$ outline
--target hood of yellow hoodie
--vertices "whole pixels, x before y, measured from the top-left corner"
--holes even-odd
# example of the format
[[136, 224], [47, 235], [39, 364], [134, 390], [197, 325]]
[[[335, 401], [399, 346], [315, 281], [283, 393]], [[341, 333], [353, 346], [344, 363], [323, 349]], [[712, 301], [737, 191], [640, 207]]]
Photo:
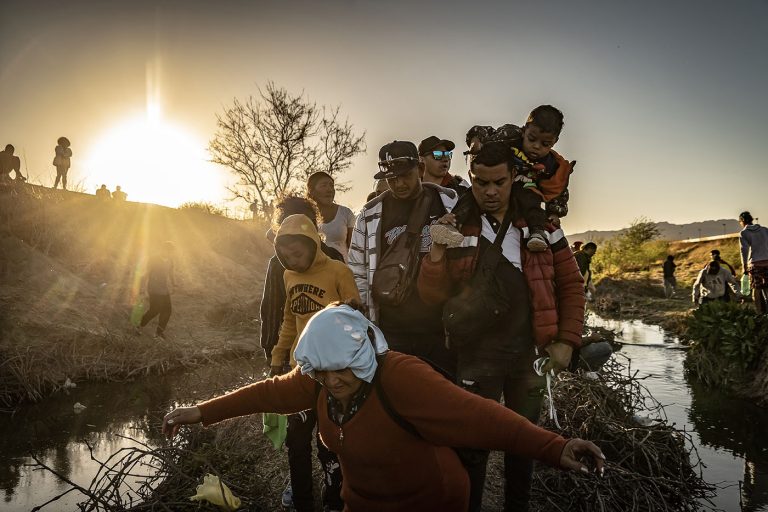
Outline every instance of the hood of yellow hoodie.
[[[308, 217], [302, 214], [295, 214], [286, 217], [280, 226], [275, 236], [274, 240], [276, 245], [281, 236], [292, 235], [296, 235], [305, 236], [313, 242], [315, 247], [315, 253], [313, 261], [309, 268], [304, 272], [311, 272], [317, 269], [317, 267], [321, 266], [329, 259], [322, 250], [320, 237], [316, 227]], [[284, 262], [280, 260], [283, 265], [287, 270], [293, 270], [286, 266]], [[280, 259], [280, 254], [276, 251], [276, 256]]]

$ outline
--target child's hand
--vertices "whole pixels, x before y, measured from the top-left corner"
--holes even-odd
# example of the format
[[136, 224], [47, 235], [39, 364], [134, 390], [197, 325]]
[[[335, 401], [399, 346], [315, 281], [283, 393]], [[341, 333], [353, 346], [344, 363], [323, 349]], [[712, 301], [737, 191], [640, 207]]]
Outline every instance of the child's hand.
[[437, 220], [437, 223], [442, 224], [448, 224], [453, 226], [456, 227], [456, 218], [454, 214], [452, 213], [447, 213], [441, 217]]
[[548, 219], [555, 227], [560, 228], [561, 226], [561, 222], [559, 217], [555, 214], [549, 214]]

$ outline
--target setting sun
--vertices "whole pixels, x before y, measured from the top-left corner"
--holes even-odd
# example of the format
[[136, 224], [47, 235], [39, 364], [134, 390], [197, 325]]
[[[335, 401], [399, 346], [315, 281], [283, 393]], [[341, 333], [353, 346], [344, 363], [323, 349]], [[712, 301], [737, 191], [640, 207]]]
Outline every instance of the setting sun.
[[226, 199], [224, 173], [208, 160], [208, 156], [204, 142], [181, 126], [163, 119], [157, 107], [148, 106], [147, 113], [119, 123], [101, 135], [90, 149], [86, 150], [87, 166], [86, 191], [90, 192], [104, 183], [112, 191], [119, 185], [131, 201], [150, 202], [174, 207], [188, 201], [204, 201], [218, 204]]

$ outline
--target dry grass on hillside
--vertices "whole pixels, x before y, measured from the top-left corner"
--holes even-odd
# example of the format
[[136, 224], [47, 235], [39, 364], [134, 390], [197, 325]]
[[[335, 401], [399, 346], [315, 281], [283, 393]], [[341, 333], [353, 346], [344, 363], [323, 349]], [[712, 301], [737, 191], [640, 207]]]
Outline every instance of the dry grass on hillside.
[[[264, 237], [264, 228], [251, 222], [233, 220], [193, 210], [181, 211], [148, 204], [100, 202], [94, 196], [27, 186], [0, 189], [0, 349], [6, 360], [0, 364], [0, 396], [8, 398], [22, 388], [27, 399], [56, 388], [62, 377], [76, 379], [123, 379], [144, 371], [160, 371], [197, 360], [200, 355], [233, 349], [258, 349], [258, 306], [263, 284], [263, 270], [272, 250]], [[177, 288], [173, 297], [173, 314], [167, 331], [173, 342], [159, 348], [153, 339], [136, 338], [128, 318], [139, 297], [139, 288], [149, 255], [164, 240], [174, 241]], [[151, 333], [154, 322], [145, 330]]]

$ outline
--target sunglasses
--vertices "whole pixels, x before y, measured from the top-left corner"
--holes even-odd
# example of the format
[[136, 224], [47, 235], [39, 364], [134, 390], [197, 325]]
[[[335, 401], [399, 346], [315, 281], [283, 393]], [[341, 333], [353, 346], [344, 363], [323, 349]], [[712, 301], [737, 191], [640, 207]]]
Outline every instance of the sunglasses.
[[418, 163], [418, 159], [411, 157], [404, 156], [406, 157], [399, 157], [390, 159], [383, 161], [378, 162], [378, 166], [381, 172], [386, 172], [398, 168], [409, 168]]
[[451, 151], [434, 150], [430, 152], [434, 159], [436, 160], [440, 160], [445, 158], [450, 159], [452, 158], [452, 151]]

